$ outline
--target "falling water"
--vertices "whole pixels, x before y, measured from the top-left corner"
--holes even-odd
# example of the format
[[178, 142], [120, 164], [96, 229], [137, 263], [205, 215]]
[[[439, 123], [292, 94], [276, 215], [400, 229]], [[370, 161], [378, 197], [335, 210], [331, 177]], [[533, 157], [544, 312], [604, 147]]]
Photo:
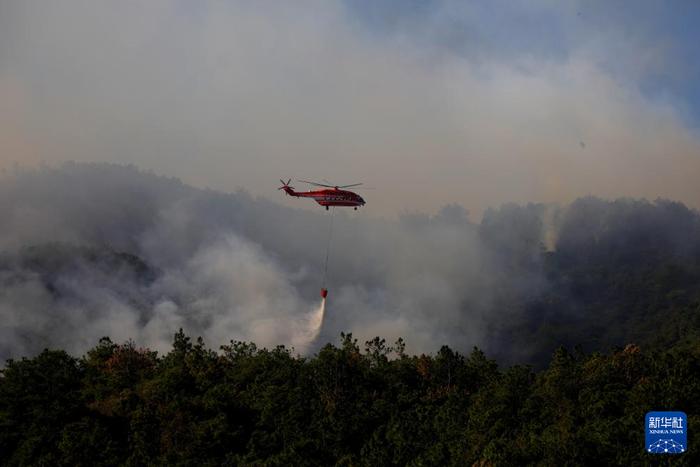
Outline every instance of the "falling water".
[[310, 346], [318, 336], [322, 326], [325, 313], [326, 299], [322, 298], [321, 304], [315, 309], [311, 311], [301, 318], [297, 324], [296, 331], [292, 341], [293, 346], [298, 352], [303, 354], [307, 352]]

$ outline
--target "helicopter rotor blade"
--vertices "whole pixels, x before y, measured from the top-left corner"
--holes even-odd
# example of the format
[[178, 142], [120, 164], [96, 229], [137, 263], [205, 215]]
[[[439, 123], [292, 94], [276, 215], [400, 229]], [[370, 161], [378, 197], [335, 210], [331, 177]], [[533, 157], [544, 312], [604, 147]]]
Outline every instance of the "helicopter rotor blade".
[[335, 186], [323, 184], [320, 183], [303, 180], [297, 180], [300, 182], [305, 183], [316, 186], [319, 186], [331, 188], [335, 188]]
[[339, 189], [355, 187], [362, 185], [364, 185], [362, 183], [358, 183], [346, 185], [333, 185], [329, 184], [321, 183], [305, 180], [297, 180], [300, 182], [309, 184], [315, 186], [331, 188]]

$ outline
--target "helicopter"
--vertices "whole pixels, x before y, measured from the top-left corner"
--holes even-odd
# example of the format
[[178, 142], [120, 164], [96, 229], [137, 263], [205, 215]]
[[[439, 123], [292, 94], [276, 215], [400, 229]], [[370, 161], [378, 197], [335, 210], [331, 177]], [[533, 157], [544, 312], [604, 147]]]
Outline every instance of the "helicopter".
[[282, 186], [277, 189], [285, 191], [287, 195], [295, 197], [310, 198], [316, 201], [319, 205], [324, 206], [328, 211], [331, 206], [353, 207], [355, 211], [356, 209], [366, 204], [364, 199], [356, 193], [346, 189], [362, 185], [362, 183], [358, 183], [339, 186], [303, 180], [298, 180], [299, 182], [304, 183], [321, 188], [322, 189], [299, 192], [295, 191], [294, 187], [290, 186], [291, 178], [286, 182], [280, 178]]

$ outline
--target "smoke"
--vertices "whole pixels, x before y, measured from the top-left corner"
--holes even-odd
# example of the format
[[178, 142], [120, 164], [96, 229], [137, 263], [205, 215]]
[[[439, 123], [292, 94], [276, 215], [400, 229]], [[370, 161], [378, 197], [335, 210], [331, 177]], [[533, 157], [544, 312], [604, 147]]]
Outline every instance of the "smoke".
[[277, 2], [100, 2], [75, 0], [49, 3], [28, 0], [0, 4], [0, 167], [72, 160], [129, 163], [178, 177], [194, 185], [228, 191], [239, 185], [258, 195], [267, 194], [279, 177], [327, 178], [337, 183], [363, 182], [384, 188], [389, 195], [370, 197], [367, 212], [389, 216], [411, 208], [433, 213], [449, 200], [458, 200], [474, 214], [505, 202], [566, 202], [591, 194], [612, 198], [624, 196], [679, 199], [696, 206], [700, 197], [697, 123], [687, 121], [686, 100], [662, 85], [686, 80], [695, 90], [697, 57], [680, 55], [665, 33], [649, 34], [649, 19], [683, 16], [675, 10], [646, 5], [631, 9], [607, 2], [471, 2], [448, 0], [417, 2], [304, 1], [299, 3]]
[[[650, 6], [609, 12], [608, 1], [582, 9], [575, 3], [527, 2], [501, 7], [456, 1], [412, 2], [396, 18], [388, 5], [354, 7], [354, 1], [310, 1], [299, 4], [258, 2], [0, 2], [0, 168], [36, 166], [37, 171], [8, 170], [0, 182], [0, 358], [33, 353], [45, 346], [59, 346], [80, 353], [106, 334], [164, 351], [180, 326], [215, 346], [233, 339], [255, 340], [259, 345], [295, 344], [307, 351], [347, 330], [362, 338], [406, 338], [409, 352], [433, 351], [437, 341], [458, 348], [503, 348], [500, 330], [522, 318], [522, 304], [549, 286], [541, 270], [541, 254], [595, 229], [576, 218], [589, 204], [577, 203], [573, 213], [553, 205], [593, 193], [608, 198], [623, 196], [681, 199], [695, 207], [700, 197], [697, 129], [672, 91], [648, 85], [658, 77], [678, 79], [699, 61], [673, 55], [674, 45], [659, 42], [634, 15]], [[324, 253], [328, 217], [296, 199], [266, 200], [278, 178], [298, 175], [343, 183], [364, 182], [382, 189], [367, 194], [367, 210], [337, 214], [329, 275], [330, 299], [316, 339], [311, 339]], [[88, 163], [51, 166], [65, 160], [120, 162], [179, 177], [196, 186], [227, 190], [240, 185], [252, 191], [231, 194], [197, 188], [130, 167]], [[533, 200], [538, 204], [487, 207]], [[461, 204], [441, 207], [448, 200]]]
[[[307, 353], [346, 330], [366, 340], [380, 334], [389, 339], [404, 337], [413, 351], [431, 351], [437, 341], [463, 347], [484, 343], [494, 289], [499, 268], [480, 237], [479, 226], [469, 221], [466, 211], [458, 205], [447, 206], [436, 215], [408, 214], [395, 221], [373, 218], [356, 211], [337, 211], [329, 270], [329, 313], [315, 305], [322, 277], [329, 220], [327, 212], [292, 209], [243, 193], [227, 194], [193, 188], [174, 180], [118, 165], [69, 163], [58, 167], [15, 171], [0, 178], [0, 214], [4, 227], [0, 233], [0, 309], [3, 358], [31, 354], [46, 346], [60, 346], [76, 353], [86, 350], [105, 334], [116, 340], [129, 339], [161, 351], [168, 350], [173, 333], [181, 327], [215, 346], [238, 340], [251, 340], [263, 346], [288, 345]], [[537, 283], [525, 274], [516, 283]]]
[[232, 340], [253, 341], [268, 348], [283, 344], [307, 355], [345, 331], [364, 341], [380, 335], [390, 342], [402, 336], [409, 352], [430, 352], [443, 343], [464, 352], [476, 345], [506, 361], [526, 361], [531, 352], [519, 336], [532, 335], [545, 319], [578, 319], [586, 310], [566, 288], [567, 277], [554, 277], [561, 288], [554, 290], [545, 263], [552, 253], [564, 269], [597, 258], [617, 258], [627, 264], [667, 257], [696, 258], [700, 249], [700, 216], [680, 203], [583, 198], [568, 206], [507, 204], [485, 212], [479, 224], [472, 222], [465, 208], [452, 203], [434, 214], [403, 214], [398, 220], [377, 219], [361, 211], [336, 210], [328, 274], [329, 300], [318, 305], [330, 216], [325, 210], [294, 209], [242, 192], [231, 194], [193, 188], [177, 180], [143, 172], [131, 166], [68, 163], [58, 167], [15, 171], [0, 177], [0, 349], [0, 359], [30, 355], [47, 346], [82, 353], [105, 335], [119, 342], [128, 339], [162, 352], [169, 350], [173, 334], [180, 328], [216, 347]]

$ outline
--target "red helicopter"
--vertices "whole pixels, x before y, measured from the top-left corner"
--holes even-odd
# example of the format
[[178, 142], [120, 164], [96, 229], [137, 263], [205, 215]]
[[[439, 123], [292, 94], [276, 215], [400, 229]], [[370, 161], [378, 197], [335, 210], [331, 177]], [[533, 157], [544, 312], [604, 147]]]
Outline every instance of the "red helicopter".
[[302, 180], [297, 181], [319, 187], [324, 187], [324, 189], [302, 192], [298, 192], [294, 191], [294, 187], [290, 186], [291, 178], [286, 183], [280, 179], [282, 185], [278, 190], [284, 190], [289, 196], [311, 198], [328, 210], [330, 206], [338, 206], [353, 207], [356, 211], [358, 207], [366, 205], [364, 199], [356, 193], [344, 189], [362, 185], [362, 183], [353, 184], [341, 186], [337, 186]]

